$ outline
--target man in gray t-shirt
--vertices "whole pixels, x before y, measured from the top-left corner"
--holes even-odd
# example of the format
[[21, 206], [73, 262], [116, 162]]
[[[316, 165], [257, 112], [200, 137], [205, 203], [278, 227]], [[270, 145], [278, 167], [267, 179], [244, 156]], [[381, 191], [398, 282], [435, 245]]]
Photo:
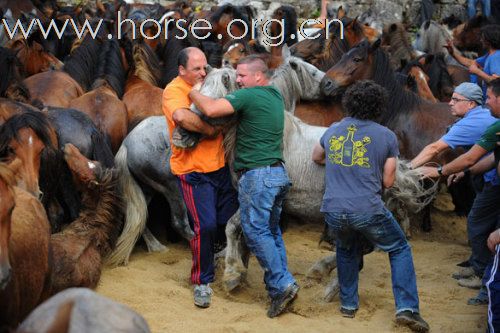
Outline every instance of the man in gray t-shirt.
[[323, 212], [331, 212], [348, 213], [352, 212], [377, 214], [384, 212], [384, 203], [381, 198], [382, 194], [383, 168], [388, 158], [396, 158], [399, 154], [397, 138], [394, 133], [387, 128], [369, 120], [362, 120], [351, 117], [347, 117], [338, 123], [332, 125], [325, 133], [320, 140], [320, 144], [325, 151], [326, 157], [326, 189], [321, 210]]
[[342, 102], [343, 108], [348, 117], [328, 129], [314, 149], [312, 158], [315, 162], [326, 165], [325, 181], [326, 189], [321, 210], [325, 215], [325, 220], [335, 233], [337, 253], [337, 265], [340, 288], [341, 312], [343, 316], [353, 318], [359, 306], [358, 291], [358, 268], [362, 255], [360, 238], [361, 234], [375, 246], [389, 253], [396, 310], [396, 323], [409, 326], [413, 331], [424, 332], [429, 331], [429, 326], [419, 314], [419, 301], [411, 249], [401, 228], [390, 212], [385, 207], [381, 197], [383, 188], [391, 187], [394, 182], [399, 151], [395, 134], [388, 129], [374, 122], [386, 106], [387, 95], [384, 89], [372, 81], [361, 81], [354, 84], [345, 92]]

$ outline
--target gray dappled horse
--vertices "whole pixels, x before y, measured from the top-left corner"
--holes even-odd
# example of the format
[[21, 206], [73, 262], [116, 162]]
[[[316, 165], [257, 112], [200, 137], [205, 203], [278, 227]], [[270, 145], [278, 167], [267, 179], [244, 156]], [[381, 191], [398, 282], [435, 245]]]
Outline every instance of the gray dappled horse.
[[[108, 263], [115, 265], [128, 263], [129, 256], [137, 240], [142, 232], [149, 251], [162, 251], [165, 247], [157, 241], [145, 226], [147, 217], [147, 205], [155, 192], [161, 193], [170, 205], [172, 222], [175, 229], [186, 239], [190, 239], [193, 235], [188, 223], [186, 209], [177, 186], [175, 178], [171, 173], [169, 164], [170, 154], [169, 141], [165, 117], [160, 116], [147, 118], [143, 121], [127, 135], [115, 158], [116, 167], [121, 171], [120, 180], [125, 202], [125, 225], [114, 252], [108, 259]], [[296, 100], [300, 98], [307, 99], [319, 99], [321, 95], [319, 84], [324, 76], [323, 72], [299, 58], [291, 56], [289, 50], [284, 46], [284, 63], [274, 71], [273, 83], [282, 92], [287, 110], [294, 110]], [[228, 73], [228, 69], [219, 69], [211, 72], [204, 81], [211, 82], [210, 76]], [[213, 80], [214, 84], [223, 84], [225, 79]], [[213, 91], [218, 90], [212, 86]]]

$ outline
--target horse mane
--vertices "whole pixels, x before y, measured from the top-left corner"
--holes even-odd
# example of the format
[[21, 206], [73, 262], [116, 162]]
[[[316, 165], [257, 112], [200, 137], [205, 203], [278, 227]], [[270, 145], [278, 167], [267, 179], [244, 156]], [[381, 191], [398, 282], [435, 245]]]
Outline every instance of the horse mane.
[[24, 73], [21, 63], [12, 50], [0, 46], [0, 73], [3, 73], [0, 77], [0, 97], [5, 97], [19, 102], [30, 103], [31, 99], [31, 95], [28, 89], [22, 80]]
[[13, 171], [4, 163], [0, 163], [0, 179], [4, 182], [10, 187], [14, 186], [16, 184], [15, 179], [15, 177]]
[[[435, 96], [440, 96], [440, 89], [443, 85], [447, 85], [449, 87], [453, 87], [453, 80], [447, 69], [447, 66], [444, 57], [444, 53], [436, 53], [432, 58], [429, 64], [427, 74], [429, 77], [429, 87]], [[425, 57], [429, 60], [429, 55]]]
[[410, 44], [408, 36], [406, 31], [401, 23], [393, 23], [384, 30], [383, 37], [389, 44], [389, 51], [391, 58], [391, 62], [396, 70], [399, 66], [401, 59], [414, 59], [414, 52], [412, 47]]
[[105, 81], [115, 92], [120, 99], [123, 95], [126, 76], [122, 61], [120, 47], [118, 41], [114, 39], [107, 40], [103, 43], [102, 50], [99, 56], [98, 65], [96, 72], [96, 80], [91, 88], [93, 89], [100, 87]]
[[[321, 54], [316, 57], [315, 66], [322, 70], [327, 70], [339, 62], [342, 57], [351, 47], [348, 40], [345, 38], [340, 39], [340, 33], [341, 25], [335, 21], [330, 24], [330, 33], [328, 38], [319, 38], [327, 41], [322, 41], [323, 45]], [[362, 34], [361, 26], [356, 22], [352, 25], [353, 31], [357, 34]], [[354, 21], [346, 16], [340, 20], [345, 27]]]
[[118, 179], [118, 174], [116, 170], [104, 168], [98, 166], [95, 170], [96, 179], [85, 184], [86, 189], [83, 191], [82, 200], [82, 209], [78, 218], [65, 230], [70, 230], [80, 235], [85, 235], [93, 239], [93, 245], [103, 258], [112, 252], [120, 233], [122, 225], [122, 220], [121, 216], [122, 208], [122, 200], [117, 189]]
[[476, 15], [466, 22], [463, 30], [464, 32], [470, 30], [482, 27], [483, 26], [491, 23], [491, 21], [488, 17], [481, 15]]
[[296, 43], [298, 39], [296, 38], [293, 39], [289, 36], [293, 35], [297, 35], [297, 14], [294, 7], [289, 5], [283, 5], [276, 9], [272, 16], [274, 19], [279, 13], [284, 21], [284, 31], [283, 33], [285, 37], [284, 42], [289, 46], [290, 46]]
[[5, 122], [0, 128], [0, 156], [5, 156], [8, 152], [10, 140], [19, 140], [18, 131], [24, 128], [29, 128], [33, 130], [45, 146], [54, 148], [54, 144], [51, 133], [51, 126], [45, 114], [41, 112], [28, 110], [27, 111], [14, 115]]
[[441, 20], [441, 23], [445, 25], [451, 30], [463, 23], [462, 21], [453, 14]]
[[[396, 77], [395, 71], [393, 70], [388, 56], [384, 51], [378, 48], [374, 52], [374, 57], [372, 67], [374, 68], [372, 78], [371, 79], [386, 89], [390, 97], [388, 101], [387, 109], [382, 114], [379, 123], [385, 126], [390, 127], [391, 122], [395, 120], [398, 115], [407, 114], [413, 109], [419, 105], [422, 101], [417, 95], [402, 88]], [[369, 43], [366, 43], [364, 47], [370, 47]]]
[[[233, 16], [233, 19], [239, 19], [243, 21], [244, 21], [247, 26], [247, 27], [251, 27], [251, 25], [246, 9], [230, 4], [225, 4], [225, 5], [218, 7], [213, 13], [210, 17], [210, 22], [213, 23], [218, 22], [224, 14], [229, 14]], [[236, 22], [235, 24], [242, 24], [237, 22]]]
[[78, 47], [74, 48], [68, 57], [66, 57], [63, 70], [71, 76], [85, 91], [89, 91], [96, 76], [96, 70], [98, 66], [99, 57], [102, 46], [102, 42], [98, 39], [94, 39], [89, 35], [87, 35]]
[[285, 110], [293, 113], [294, 111], [297, 98], [302, 95], [302, 87], [299, 80], [297, 73], [291, 67], [288, 61], [284, 61], [279, 67], [275, 69], [272, 76], [270, 80], [270, 84], [276, 87], [280, 92], [283, 98], [285, 106]]
[[180, 30], [175, 25], [169, 30], [169, 34], [165, 40], [165, 42], [160, 44], [161, 46], [157, 47], [157, 53], [158, 57], [162, 63], [161, 80], [160, 87], [165, 87], [172, 80], [178, 75], [178, 71], [177, 58], [180, 51], [186, 47], [190, 46], [188, 39], [179, 39], [175, 38], [176, 35], [179, 36]]
[[134, 43], [132, 52], [133, 56], [133, 69], [131, 69], [131, 73], [132, 73], [140, 79], [144, 81], [149, 83], [154, 86], [158, 86], [160, 79], [158, 75], [161, 71], [160, 63], [157, 56], [149, 46], [142, 42]]

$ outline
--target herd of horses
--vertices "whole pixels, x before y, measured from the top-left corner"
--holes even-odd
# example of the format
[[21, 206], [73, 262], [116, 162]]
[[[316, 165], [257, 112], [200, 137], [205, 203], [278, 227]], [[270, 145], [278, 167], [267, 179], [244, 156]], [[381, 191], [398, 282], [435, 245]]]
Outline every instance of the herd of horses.
[[[204, 51], [212, 69], [202, 90], [208, 95], [222, 96], [235, 87], [233, 67], [242, 56], [259, 53], [273, 71], [272, 82], [282, 93], [287, 111], [284, 146], [287, 169], [294, 184], [284, 207], [284, 213], [305, 220], [322, 220], [319, 208], [324, 187], [324, 170], [310, 160], [310, 149], [330, 124], [344, 118], [340, 100], [346, 88], [357, 80], [372, 79], [389, 91], [389, 105], [378, 121], [397, 133], [402, 158], [411, 159], [426, 145], [438, 139], [454, 121], [447, 104], [454, 86], [469, 79], [467, 70], [452, 62], [442, 46], [432, 46], [427, 42], [447, 33], [445, 27], [435, 22], [424, 22], [418, 36], [421, 52], [414, 50], [402, 24], [391, 24], [381, 33], [339, 10], [339, 22], [319, 31], [321, 38], [297, 42], [289, 37], [283, 44], [265, 48], [259, 39], [232, 40], [226, 30], [232, 18], [250, 23], [256, 14], [251, 8], [228, 5], [195, 12], [187, 1], [178, 1], [171, 6], [128, 4], [122, 1], [89, 3], [71, 7], [59, 7], [54, 1], [2, 0], [0, 16], [8, 22], [36, 17], [46, 23], [52, 20], [60, 25], [68, 16], [78, 22], [103, 19], [106, 24], [95, 39], [88, 35], [80, 39], [68, 32], [61, 39], [51, 35], [46, 39], [36, 30], [26, 39], [18, 36], [13, 39], [0, 36], [0, 201], [0, 330], [16, 327], [38, 304], [61, 290], [73, 287], [94, 288], [99, 280], [103, 263], [126, 264], [137, 240], [142, 234], [150, 251], [163, 250], [163, 246], [146, 227], [149, 202], [157, 194], [168, 202], [172, 227], [186, 240], [192, 236], [183, 202], [169, 166], [170, 146], [168, 131], [161, 107], [163, 89], [177, 74], [177, 53], [186, 46], [196, 46]], [[183, 18], [188, 21], [205, 17], [212, 25], [212, 36], [222, 35], [221, 39], [132, 39], [132, 29], [125, 29], [120, 37], [116, 35], [114, 16], [118, 11], [138, 23], [148, 18]], [[226, 284], [230, 290], [241, 284], [247, 263], [236, 215], [227, 228]], [[460, 26], [451, 37], [464, 51], [481, 52], [471, 34], [486, 22], [479, 17]], [[269, 36], [290, 36], [297, 24], [297, 16], [293, 7], [281, 6], [269, 16], [285, 20], [286, 25], [270, 24]], [[461, 152], [448, 151], [437, 158], [441, 162], [448, 161]], [[232, 35], [240, 36], [243, 26], [232, 24]], [[145, 25], [148, 36], [156, 35], [155, 25]], [[169, 31], [174, 36], [176, 29], [173, 25]], [[428, 211], [425, 225], [430, 228]], [[345, 39], [339, 38], [342, 27]]]

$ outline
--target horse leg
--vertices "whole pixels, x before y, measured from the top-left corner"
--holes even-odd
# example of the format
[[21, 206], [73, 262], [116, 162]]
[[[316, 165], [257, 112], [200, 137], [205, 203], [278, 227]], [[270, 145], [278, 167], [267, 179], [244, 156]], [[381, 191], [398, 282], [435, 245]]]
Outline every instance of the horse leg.
[[336, 276], [332, 278], [332, 279], [325, 289], [324, 298], [325, 302], [329, 303], [333, 301], [334, 297], [339, 293], [340, 289], [339, 281], [337, 276]]
[[315, 279], [320, 280], [324, 277], [330, 274], [331, 271], [337, 267], [336, 258], [336, 253], [333, 253], [333, 254], [325, 257], [316, 262], [309, 270], [306, 275], [306, 277]]
[[149, 229], [148, 227], [145, 227], [142, 236], [145, 242], [148, 249], [148, 252], [162, 252], [167, 251], [167, 247], [159, 242]]
[[239, 209], [228, 221], [225, 231], [227, 239], [224, 276], [223, 280], [227, 291], [231, 291], [240, 285], [246, 278], [246, 272], [248, 265], [249, 252], [248, 249], [243, 257], [242, 252], [244, 249], [244, 241], [241, 226]]
[[431, 230], [431, 204], [428, 204], [422, 211], [422, 224], [421, 226], [423, 231], [428, 232], [432, 231]]

